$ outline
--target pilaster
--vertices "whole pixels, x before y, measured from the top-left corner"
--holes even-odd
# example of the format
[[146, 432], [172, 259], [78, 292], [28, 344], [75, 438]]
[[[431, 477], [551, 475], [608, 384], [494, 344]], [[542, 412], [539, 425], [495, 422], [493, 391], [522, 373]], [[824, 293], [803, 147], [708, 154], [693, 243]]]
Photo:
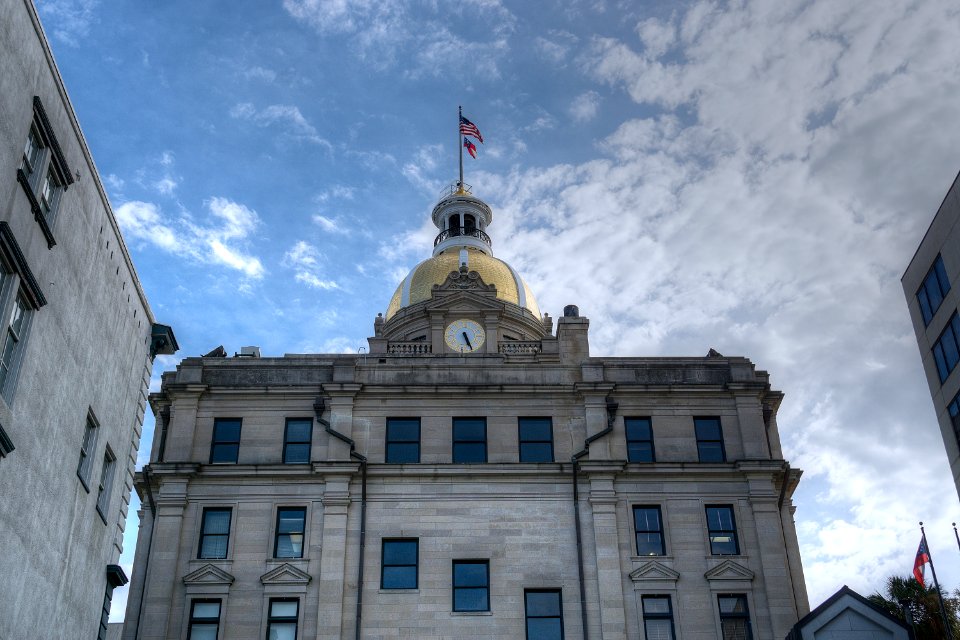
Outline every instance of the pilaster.
[[626, 635], [622, 567], [617, 522], [617, 498], [613, 483], [614, 475], [610, 474], [591, 474], [589, 500], [592, 510], [596, 555], [601, 631], [602, 640], [626, 640]]
[[188, 478], [176, 478], [162, 481], [156, 499], [157, 512], [155, 518], [149, 570], [143, 595], [143, 612], [139, 626], [141, 640], [160, 639], [168, 638], [168, 630], [171, 620], [174, 586], [178, 584], [179, 548], [182, 535], [184, 510], [187, 503]]
[[[323, 391], [330, 399], [328, 408], [329, 412], [329, 422], [332, 429], [346, 437], [352, 439], [353, 413], [354, 400], [362, 385], [357, 384], [344, 383], [323, 384]], [[350, 460], [350, 448], [349, 444], [331, 435], [328, 441], [328, 460]]]
[[[164, 457], [164, 461], [184, 462], [193, 460], [193, 453], [195, 445], [200, 446], [195, 440], [199, 431], [196, 427], [199, 401], [201, 396], [207, 389], [206, 385], [196, 384], [186, 385], [168, 394], [172, 396], [170, 418], [167, 425]], [[205, 444], [209, 447], [209, 442]]]
[[345, 630], [343, 627], [344, 589], [348, 579], [345, 573], [349, 506], [351, 501], [349, 487], [352, 474], [357, 472], [358, 465], [353, 465], [351, 470], [344, 469], [335, 476], [327, 475], [322, 501], [324, 510], [319, 577], [318, 583], [319, 597], [317, 628], [317, 638], [327, 640], [339, 640]]

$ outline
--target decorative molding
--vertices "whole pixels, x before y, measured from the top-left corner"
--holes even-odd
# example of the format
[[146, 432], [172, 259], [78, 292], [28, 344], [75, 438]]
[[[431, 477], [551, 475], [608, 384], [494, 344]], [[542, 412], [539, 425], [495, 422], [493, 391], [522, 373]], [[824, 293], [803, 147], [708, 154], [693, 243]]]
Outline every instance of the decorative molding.
[[0, 220], [0, 251], [12, 269], [20, 276], [22, 283], [21, 290], [31, 308], [38, 309], [46, 305], [47, 301], [17, 242], [8, 222]]
[[229, 586], [235, 581], [235, 577], [212, 564], [207, 564], [184, 576], [182, 580], [185, 585], [214, 585]]
[[15, 449], [15, 446], [1, 425], [0, 426], [0, 458], [6, 457], [11, 452]]
[[48, 245], [48, 250], [57, 244], [48, 223], [40, 208], [40, 206], [29, 180], [25, 173], [22, 169], [17, 169], [17, 180], [21, 185], [28, 199], [35, 220], [41, 228]]
[[458, 271], [451, 271], [443, 284], [433, 286], [433, 291], [456, 291], [471, 290], [480, 291], [486, 293], [496, 293], [496, 286], [491, 284], [487, 285], [477, 271], [468, 271], [466, 266], [462, 265]]
[[66, 162], [64, 155], [53, 130], [39, 96], [34, 96], [33, 101], [33, 106], [36, 118], [46, 142], [52, 151], [53, 156], [52, 160], [64, 186], [65, 192], [69, 185], [74, 183], [74, 178]]
[[112, 587], [116, 588], [127, 584], [129, 581], [121, 566], [115, 564], [111, 564], [106, 566], [106, 573], [108, 584]]
[[658, 561], [649, 561], [644, 564], [630, 573], [629, 576], [634, 583], [651, 582], [676, 582], [680, 577], [680, 573]]
[[709, 581], [728, 581], [732, 580], [737, 581], [752, 581], [755, 576], [754, 572], [742, 565], [732, 560], [726, 560], [705, 572], [704, 577]]
[[260, 578], [261, 583], [265, 585], [278, 585], [287, 586], [302, 585], [304, 586], [312, 580], [312, 576], [287, 562], [262, 575]]

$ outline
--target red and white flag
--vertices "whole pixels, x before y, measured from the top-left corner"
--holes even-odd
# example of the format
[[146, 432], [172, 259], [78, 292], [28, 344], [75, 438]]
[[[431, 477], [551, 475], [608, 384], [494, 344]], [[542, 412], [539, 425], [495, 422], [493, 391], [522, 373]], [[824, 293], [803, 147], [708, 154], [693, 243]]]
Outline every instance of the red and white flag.
[[925, 579], [925, 570], [927, 565], [931, 562], [929, 554], [927, 549], [925, 537], [922, 537], [916, 556], [913, 571], [913, 575], [922, 587], [926, 588]]

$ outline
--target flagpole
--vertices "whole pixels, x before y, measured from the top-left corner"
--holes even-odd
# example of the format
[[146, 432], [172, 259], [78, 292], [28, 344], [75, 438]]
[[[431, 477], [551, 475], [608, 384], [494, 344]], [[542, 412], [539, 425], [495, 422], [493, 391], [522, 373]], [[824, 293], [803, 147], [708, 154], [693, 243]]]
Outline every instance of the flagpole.
[[460, 141], [460, 118], [462, 118], [462, 106], [458, 106], [458, 118], [457, 129], [459, 153], [459, 183], [458, 185], [459, 191], [464, 192], [463, 163], [463, 145]]
[[960, 549], [960, 534], [958, 534], [956, 523], [954, 523], [956, 522], [952, 523], [955, 536], [958, 545], [958, 549]]
[[945, 607], [937, 578], [934, 564], [932, 558], [932, 554], [926, 540], [923, 524], [921, 520], [920, 525], [923, 543], [929, 559], [935, 588], [937, 593], [942, 618], [948, 638], [953, 640], [952, 630], [946, 615]]

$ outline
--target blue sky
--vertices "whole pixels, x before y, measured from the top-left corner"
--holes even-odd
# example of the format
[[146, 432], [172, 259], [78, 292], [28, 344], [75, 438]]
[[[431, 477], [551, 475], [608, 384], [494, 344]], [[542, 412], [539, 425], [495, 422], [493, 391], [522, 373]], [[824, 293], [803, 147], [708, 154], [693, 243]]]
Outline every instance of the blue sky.
[[[486, 136], [477, 160], [466, 158], [466, 181], [494, 208], [493, 249], [526, 277], [544, 310], [555, 316], [572, 302], [590, 319], [594, 355], [704, 355], [708, 349], [750, 357], [787, 394], [778, 417], [786, 455], [805, 475], [793, 500], [812, 605], [845, 584], [869, 594], [890, 574], [910, 571], [923, 519], [941, 579], [950, 588], [960, 585], [960, 561], [950, 524], [960, 513], [898, 280], [960, 165], [958, 114], [960, 8], [951, 0], [658, 2], [567, 2], [548, 12], [534, 3], [487, 1], [308, 0], [134, 3], [113, 0], [37, 0], [41, 18], [156, 317], [175, 328], [183, 356], [258, 344], [265, 354], [358, 351], [403, 274], [428, 255], [434, 231], [427, 218], [441, 188], [456, 177], [458, 103]], [[129, 564], [137, 526], [133, 514], [124, 559]], [[160, 358], [155, 372], [175, 366], [176, 358]], [[112, 618], [122, 615], [123, 598], [118, 596]]]

